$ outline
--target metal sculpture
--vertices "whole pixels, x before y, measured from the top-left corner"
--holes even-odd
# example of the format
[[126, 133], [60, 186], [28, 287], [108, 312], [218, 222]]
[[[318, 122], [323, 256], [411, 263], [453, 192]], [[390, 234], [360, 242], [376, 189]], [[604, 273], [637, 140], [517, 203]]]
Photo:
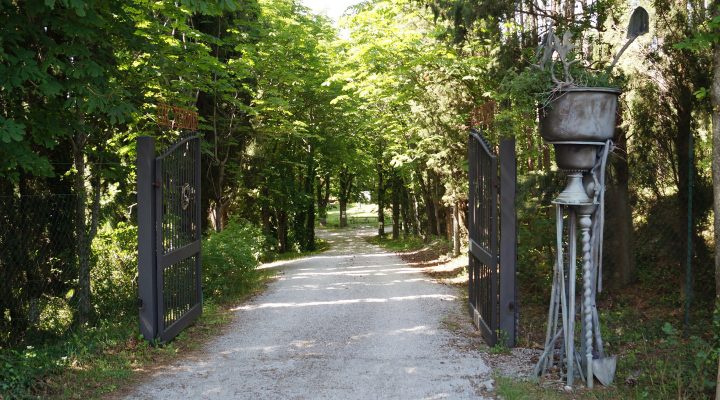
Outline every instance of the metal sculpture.
[[[535, 375], [544, 374], [557, 358], [557, 365], [561, 371], [565, 370], [567, 386], [572, 386], [577, 372], [589, 387], [593, 387], [593, 377], [597, 378], [604, 386], [612, 383], [615, 367], [615, 358], [605, 356], [596, 303], [596, 296], [601, 287], [601, 275], [602, 239], [604, 211], [605, 170], [608, 156], [612, 149], [612, 141], [608, 139], [603, 143], [595, 143], [596, 158], [592, 166], [586, 171], [576, 172], [584, 178], [580, 186], [588, 200], [581, 203], [576, 199], [564, 199], [562, 195], [553, 202], [556, 206], [556, 257], [544, 351], [535, 368]], [[575, 343], [576, 329], [575, 325], [576, 315], [577, 247], [578, 225], [580, 229], [583, 288], [579, 310], [581, 324], [579, 341], [580, 345], [579, 352]], [[567, 229], [563, 226], [567, 215]], [[567, 257], [563, 256], [567, 248]]]
[[[605, 170], [608, 156], [613, 146], [611, 141], [615, 130], [618, 90], [609, 88], [574, 88], [564, 90], [553, 100], [552, 108], [545, 110], [541, 116], [540, 130], [544, 139], [555, 146], [557, 166], [568, 174], [567, 186], [553, 202], [556, 206], [556, 257], [544, 352], [535, 368], [535, 373], [540, 376], [554, 363], [556, 355], [559, 369], [566, 372], [567, 386], [572, 386], [576, 373], [592, 388], [595, 376], [603, 384], [610, 384], [614, 375], [615, 359], [605, 355], [599, 324], [599, 317], [596, 305], [596, 294], [601, 288], [601, 266], [604, 211]], [[577, 249], [578, 226], [580, 230], [583, 285], [579, 309], [580, 325], [579, 350], [576, 346], [576, 313]], [[567, 238], [564, 224], [567, 213]], [[567, 257], [563, 256], [567, 247]]]
[[[561, 40], [551, 32], [542, 48], [541, 68], [549, 63], [551, 72], [555, 51], [563, 63], [566, 82], [554, 82], [559, 86], [552, 93], [557, 95], [549, 100], [549, 107], [542, 108], [540, 118], [540, 132], [545, 141], [554, 145], [558, 167], [568, 174], [568, 182], [565, 188], [553, 202], [556, 206], [556, 256], [544, 351], [535, 368], [535, 375], [543, 375], [556, 359], [560, 371], [564, 370], [568, 387], [572, 386], [577, 372], [591, 389], [596, 377], [604, 386], [612, 383], [616, 367], [616, 357], [607, 357], [604, 350], [596, 301], [597, 293], [602, 290], [602, 248], [604, 216], [605, 173], [608, 156], [613, 148], [612, 139], [616, 124], [617, 102], [620, 91], [613, 88], [575, 87], [567, 67], [572, 62], [566, 58], [572, 46], [568, 32]], [[620, 57], [633, 41], [649, 31], [649, 19], [647, 11], [638, 6], [631, 16], [628, 28], [628, 40], [615, 57], [607, 71], [611, 71]], [[580, 350], [576, 348], [575, 341], [577, 257], [577, 228], [579, 224], [582, 244], [582, 269], [583, 287], [580, 305]], [[567, 211], [567, 256], [564, 258], [565, 242], [564, 215]]]

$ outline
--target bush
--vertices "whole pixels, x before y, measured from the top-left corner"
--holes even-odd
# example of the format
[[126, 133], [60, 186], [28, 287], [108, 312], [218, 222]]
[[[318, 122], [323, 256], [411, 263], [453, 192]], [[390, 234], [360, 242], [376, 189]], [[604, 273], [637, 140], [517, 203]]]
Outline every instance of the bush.
[[130, 316], [135, 317], [137, 311], [135, 300], [137, 296], [136, 278], [137, 274], [137, 226], [121, 223], [114, 227], [108, 224], [100, 229], [92, 244], [92, 252], [94, 260], [94, 265], [91, 274], [91, 281], [93, 301], [97, 315], [102, 316], [125, 317]]
[[258, 279], [256, 268], [262, 256], [265, 245], [265, 237], [259, 228], [245, 221], [237, 220], [231, 220], [223, 231], [211, 233], [203, 242], [203, 290], [206, 295], [221, 299], [244, 294], [252, 290]]

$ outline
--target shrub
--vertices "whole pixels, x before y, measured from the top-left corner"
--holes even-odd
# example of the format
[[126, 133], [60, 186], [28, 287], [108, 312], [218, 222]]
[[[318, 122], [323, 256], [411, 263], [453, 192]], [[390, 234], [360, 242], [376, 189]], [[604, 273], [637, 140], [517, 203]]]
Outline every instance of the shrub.
[[112, 315], [114, 319], [120, 316], [135, 316], [136, 311], [135, 300], [137, 296], [136, 280], [137, 274], [137, 226], [131, 225], [122, 222], [113, 228], [110, 224], [104, 225], [99, 231], [92, 244], [92, 252], [94, 260], [94, 264], [91, 274], [91, 281], [93, 301], [97, 315], [104, 316]]
[[256, 269], [265, 247], [265, 238], [259, 228], [245, 221], [239, 220], [231, 220], [223, 231], [211, 233], [203, 242], [203, 290], [205, 295], [215, 297], [220, 299], [244, 294], [250, 291], [258, 280]]

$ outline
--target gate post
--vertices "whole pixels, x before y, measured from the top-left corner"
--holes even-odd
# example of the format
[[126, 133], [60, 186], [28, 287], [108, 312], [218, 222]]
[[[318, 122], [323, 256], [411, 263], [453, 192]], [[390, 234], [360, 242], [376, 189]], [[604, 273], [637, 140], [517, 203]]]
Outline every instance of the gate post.
[[156, 292], [156, 267], [154, 213], [155, 206], [154, 195], [155, 189], [153, 185], [155, 173], [155, 148], [154, 137], [142, 136], [137, 138], [137, 207], [138, 229], [138, 301], [140, 320], [140, 330], [146, 340], [151, 341], [157, 337], [158, 333], [157, 299]]
[[517, 313], [516, 292], [517, 236], [516, 232], [517, 226], [516, 203], [516, 176], [517, 172], [516, 159], [515, 139], [502, 139], [499, 146], [500, 176], [500, 250], [499, 259], [500, 301], [499, 329], [505, 333], [506, 347], [514, 347], [516, 340], [516, 317]]

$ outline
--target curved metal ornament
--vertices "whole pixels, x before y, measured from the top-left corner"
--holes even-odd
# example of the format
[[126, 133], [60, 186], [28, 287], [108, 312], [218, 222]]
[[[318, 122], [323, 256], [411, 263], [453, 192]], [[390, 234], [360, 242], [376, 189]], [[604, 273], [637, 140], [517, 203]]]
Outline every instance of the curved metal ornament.
[[184, 211], [188, 208], [191, 202], [194, 198], [195, 191], [193, 187], [189, 183], [185, 183], [182, 187], [181, 192], [181, 207]]

